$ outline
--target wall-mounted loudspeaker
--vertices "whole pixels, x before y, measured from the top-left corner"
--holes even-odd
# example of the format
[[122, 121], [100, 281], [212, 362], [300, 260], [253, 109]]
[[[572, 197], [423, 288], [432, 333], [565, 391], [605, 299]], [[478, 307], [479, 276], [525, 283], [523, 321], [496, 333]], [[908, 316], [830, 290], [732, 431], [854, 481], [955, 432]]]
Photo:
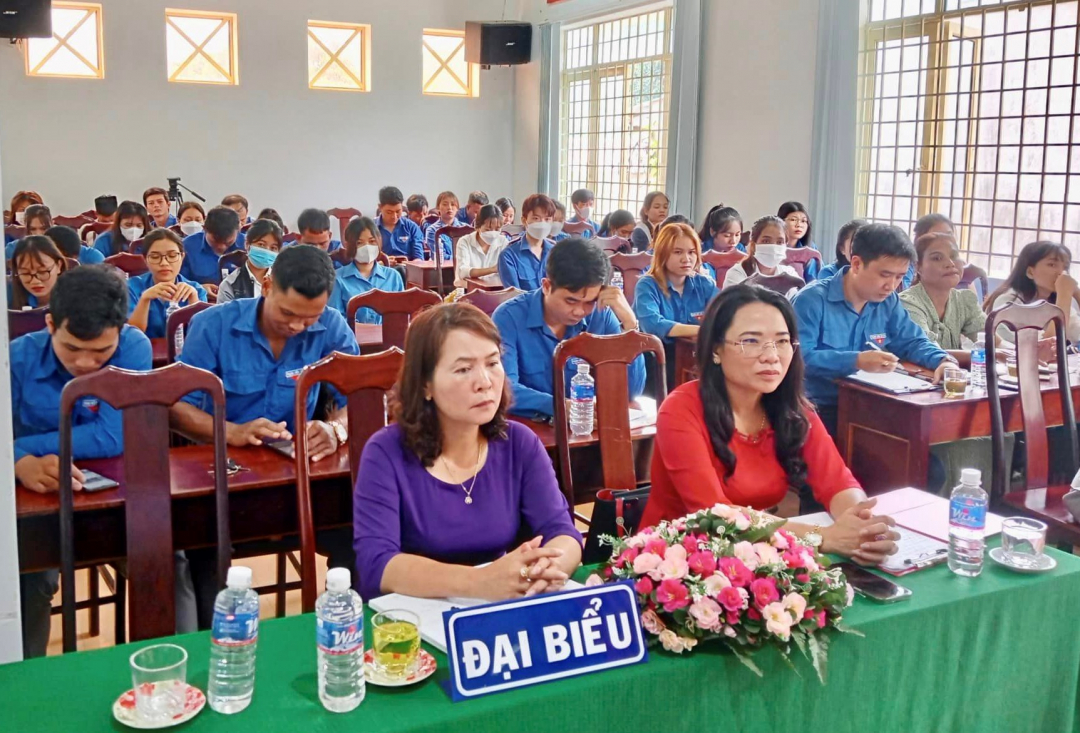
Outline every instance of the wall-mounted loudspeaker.
[[487, 66], [516, 65], [529, 63], [531, 59], [532, 25], [528, 23], [516, 22], [466, 22], [465, 37], [465, 57], [468, 62]]
[[37, 37], [48, 38], [52, 36], [51, 15], [51, 0], [0, 0], [0, 38], [30, 38]]

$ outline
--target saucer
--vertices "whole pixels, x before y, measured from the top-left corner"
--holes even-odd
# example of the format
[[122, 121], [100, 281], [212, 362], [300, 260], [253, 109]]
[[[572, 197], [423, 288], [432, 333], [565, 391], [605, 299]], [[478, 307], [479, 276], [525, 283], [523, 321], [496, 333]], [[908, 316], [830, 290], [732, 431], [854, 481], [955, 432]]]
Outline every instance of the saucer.
[[436, 659], [428, 652], [421, 648], [418, 653], [416, 669], [409, 675], [400, 679], [387, 677], [374, 666], [374, 649], [367, 649], [364, 656], [365, 668], [365, 681], [377, 686], [390, 687], [398, 687], [411, 685], [426, 679], [432, 675], [437, 667]]
[[992, 560], [1000, 565], [1016, 572], [1028, 574], [1036, 574], [1046, 572], [1054, 569], [1057, 565], [1056, 560], [1045, 553], [1041, 555], [1038, 564], [1030, 567], [1017, 565], [1010, 562], [1005, 559], [1005, 553], [1002, 547], [995, 547], [989, 551], [989, 555]]
[[124, 693], [114, 702], [113, 709], [114, 718], [121, 723], [131, 728], [138, 729], [161, 729], [179, 725], [193, 718], [202, 710], [206, 703], [206, 697], [202, 691], [191, 685], [186, 685], [184, 711], [170, 719], [149, 721], [143, 719], [139, 716], [136, 706], [135, 693], [133, 689]]

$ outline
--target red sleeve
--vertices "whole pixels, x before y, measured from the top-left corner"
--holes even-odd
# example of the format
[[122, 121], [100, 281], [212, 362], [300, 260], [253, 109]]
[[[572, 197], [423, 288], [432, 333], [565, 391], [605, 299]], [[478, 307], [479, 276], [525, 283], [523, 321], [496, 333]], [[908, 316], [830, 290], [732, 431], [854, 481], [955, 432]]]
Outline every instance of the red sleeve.
[[815, 498], [827, 509], [836, 494], [847, 489], [861, 487], [844, 462], [835, 445], [816, 412], [808, 409], [806, 413], [810, 422], [810, 426], [803, 452], [803, 457], [808, 467], [807, 480]]
[[663, 403], [657, 417], [656, 448], [667, 473], [669, 482], [676, 489], [688, 512], [693, 512], [710, 507], [717, 503], [730, 503], [724, 492], [721, 481], [714, 467], [714, 455], [706, 427], [699, 392], [682, 390], [671, 393]]

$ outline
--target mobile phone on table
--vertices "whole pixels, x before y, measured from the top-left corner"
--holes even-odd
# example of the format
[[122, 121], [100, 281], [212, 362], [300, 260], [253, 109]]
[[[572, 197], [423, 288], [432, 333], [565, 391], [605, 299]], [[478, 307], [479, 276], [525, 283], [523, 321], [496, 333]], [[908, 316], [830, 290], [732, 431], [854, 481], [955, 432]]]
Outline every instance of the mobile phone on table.
[[269, 448], [284, 455], [289, 458], [295, 460], [295, 443], [291, 440], [274, 440], [272, 441], [265, 441], [264, 445]]
[[115, 488], [119, 486], [118, 482], [90, 470], [82, 469], [84, 477], [83, 490], [87, 492], [95, 492]]
[[842, 562], [837, 564], [856, 593], [878, 603], [892, 603], [909, 598], [912, 594], [911, 590], [853, 563], [847, 562]]

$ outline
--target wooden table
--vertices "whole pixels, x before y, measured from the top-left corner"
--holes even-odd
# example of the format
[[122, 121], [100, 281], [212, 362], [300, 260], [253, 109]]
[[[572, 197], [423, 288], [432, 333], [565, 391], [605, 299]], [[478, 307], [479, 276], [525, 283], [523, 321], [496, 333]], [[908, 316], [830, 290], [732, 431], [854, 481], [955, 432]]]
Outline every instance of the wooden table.
[[[412, 286], [437, 291], [436, 270], [435, 262], [426, 260], [410, 260], [405, 263], [406, 271], [406, 281], [407, 287]], [[442, 295], [446, 295], [454, 289], [455, 272], [452, 261], [443, 261], [443, 281]]]

